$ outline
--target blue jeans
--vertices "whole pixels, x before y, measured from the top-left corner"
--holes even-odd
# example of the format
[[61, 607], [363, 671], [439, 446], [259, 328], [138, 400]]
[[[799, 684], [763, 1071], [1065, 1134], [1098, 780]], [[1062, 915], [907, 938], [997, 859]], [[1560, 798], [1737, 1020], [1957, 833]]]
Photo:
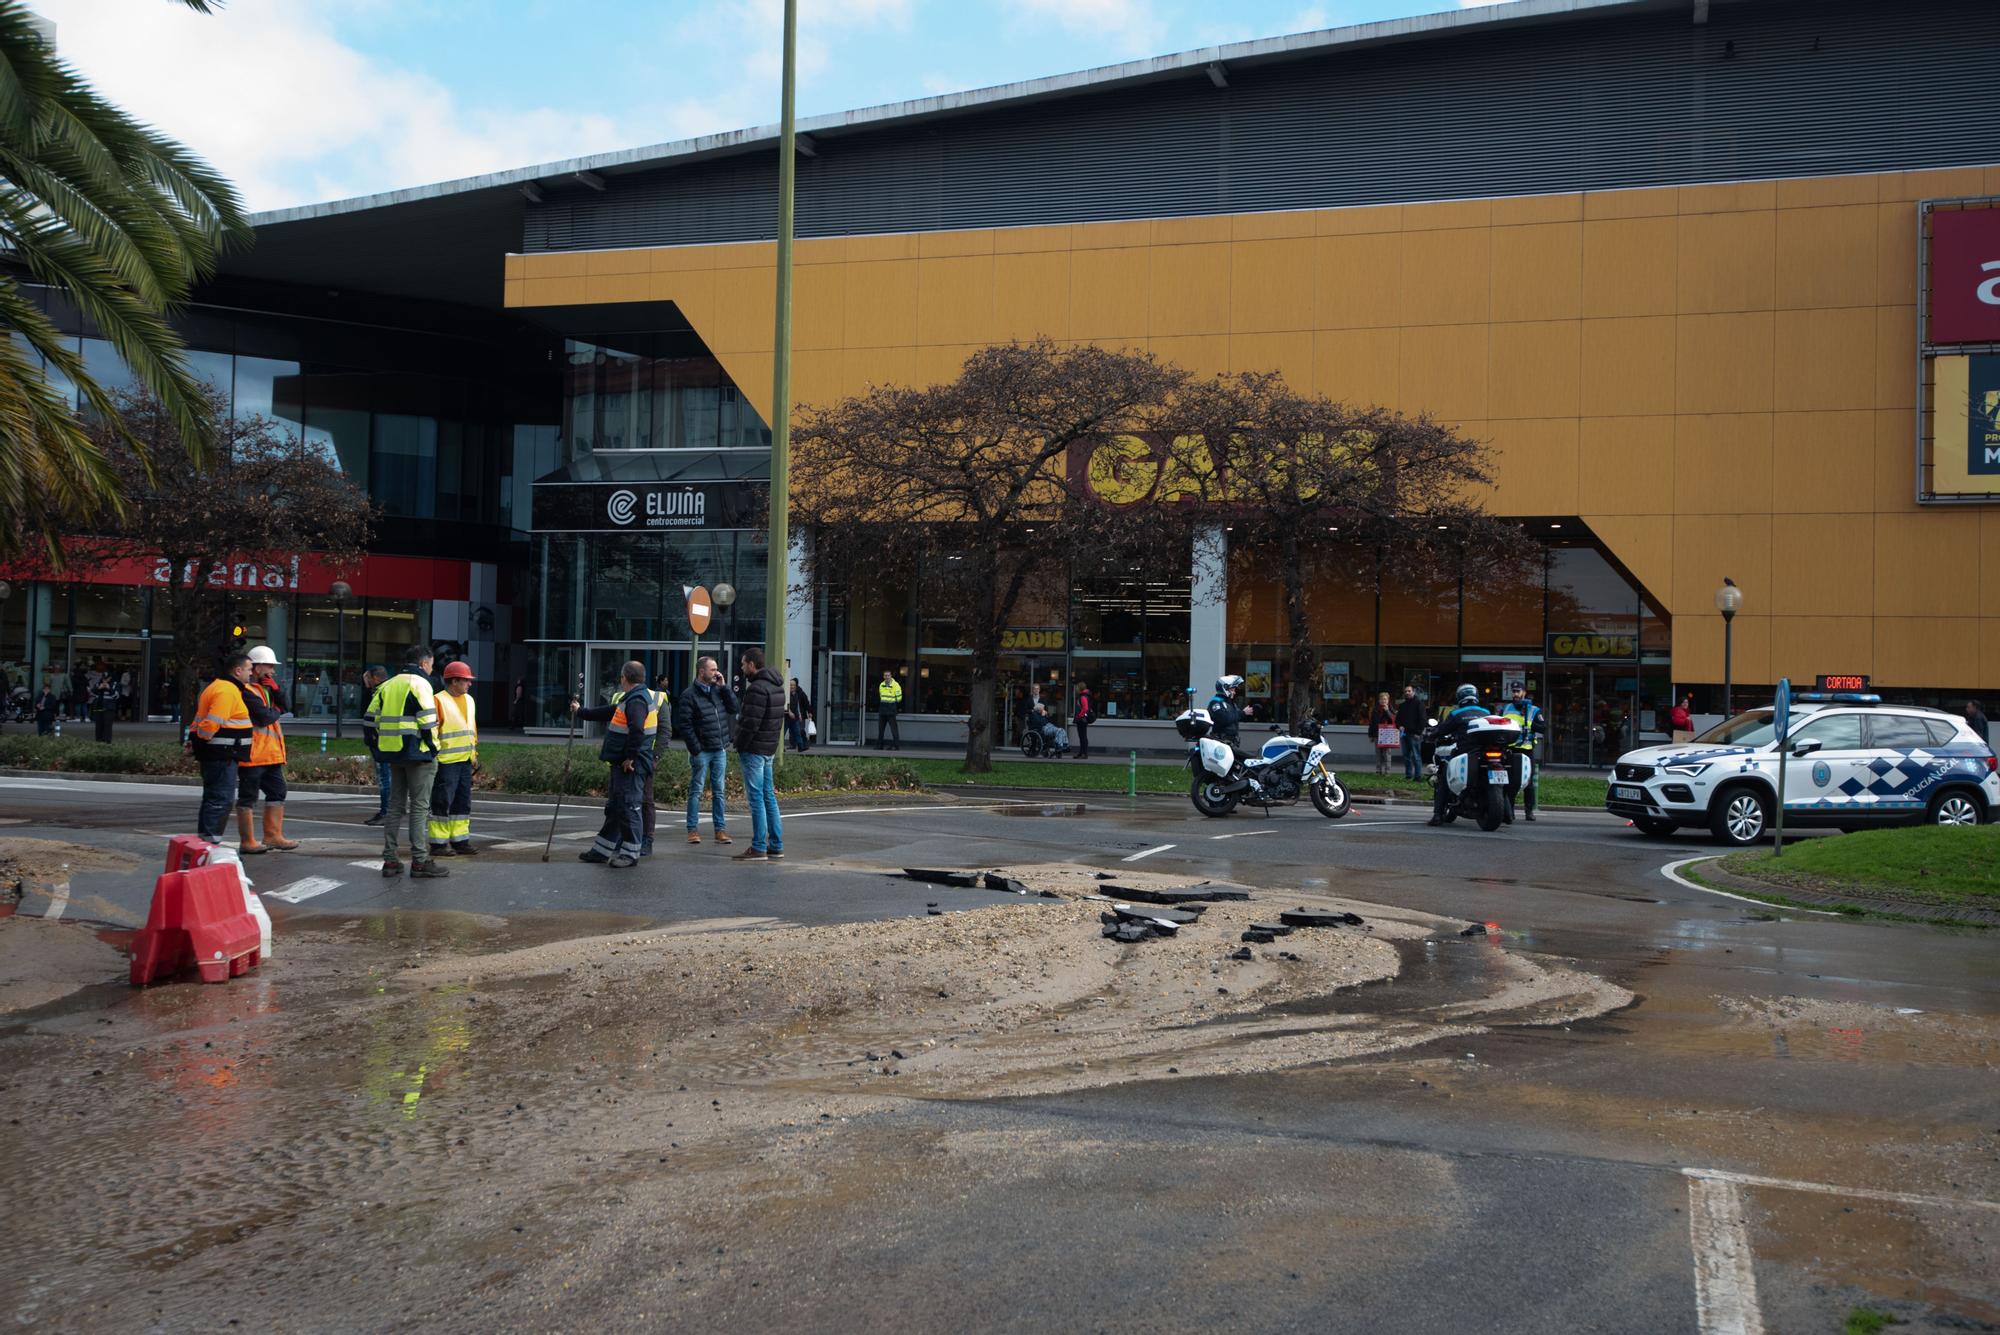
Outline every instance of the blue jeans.
[[712, 791], [712, 819], [714, 831], [725, 831], [724, 789], [726, 772], [726, 750], [697, 752], [690, 757], [691, 770], [686, 817], [687, 830], [692, 833], [698, 830], [701, 799], [705, 785]]
[[386, 815], [389, 805], [391, 785], [392, 767], [388, 762], [377, 761], [376, 766], [378, 782], [379, 800], [378, 814]]
[[1422, 769], [1419, 746], [1420, 740], [1419, 735], [1407, 730], [1402, 735], [1401, 753], [1405, 776], [1409, 779], [1421, 778]]
[[781, 852], [783, 841], [781, 819], [774, 786], [773, 756], [738, 753], [752, 821], [751, 848], [756, 851]]

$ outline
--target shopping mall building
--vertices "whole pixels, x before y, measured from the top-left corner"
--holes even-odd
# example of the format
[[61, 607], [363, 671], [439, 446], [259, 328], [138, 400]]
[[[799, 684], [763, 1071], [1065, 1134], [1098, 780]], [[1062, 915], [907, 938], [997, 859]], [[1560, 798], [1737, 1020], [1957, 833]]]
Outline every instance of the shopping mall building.
[[[1544, 549], [1538, 578], [1411, 584], [1387, 561], [1316, 590], [1327, 716], [1348, 720], [1375, 690], [1526, 680], [1552, 713], [1558, 760], [1589, 762], [1655, 728], [1662, 703], [1681, 689], [1715, 711], [1726, 668], [1715, 590], [1729, 576], [1742, 590], [1731, 664], [1739, 704], [1786, 676], [1863, 673], [1886, 693], [1935, 703], [2000, 692], [2000, 105], [2000, 65], [1990, 0], [1520, 0], [1426, 17], [1249, 43], [806, 121], [799, 144], [794, 388], [800, 404], [951, 377], [972, 348], [1039, 335], [1147, 350], [1200, 372], [1277, 369], [1297, 388], [1431, 414], [1492, 445], [1491, 508], [1520, 519]], [[529, 725], [549, 724], [575, 673], [601, 683], [633, 655], [679, 674], [692, 647], [682, 587], [733, 584], [709, 642], [761, 642], [767, 558], [758, 520], [768, 473], [777, 160], [768, 127], [270, 214], [183, 321], [200, 363], [235, 400], [330, 450], [384, 510], [374, 554], [339, 608], [324, 581], [237, 590], [238, 619], [298, 667], [302, 709], [330, 711], [339, 619], [348, 653], [341, 680], [414, 637], [447, 642], [480, 672], [490, 717], [523, 682]], [[1168, 745], [1163, 719], [1225, 669], [1281, 700], [1288, 687], [1280, 607], [1259, 552], [1198, 577], [1185, 550], [1040, 588], [1009, 637], [1008, 681], [1092, 685], [1108, 745]], [[961, 737], [970, 672], [952, 626], [903, 587], [820, 589], [787, 629], [794, 675], [810, 681], [828, 741], [854, 741], [883, 667], [904, 676], [909, 733]], [[145, 664], [156, 617], [142, 564], [17, 588], [0, 611], [0, 660]], [[109, 348], [76, 323], [87, 359], [117, 378]]]

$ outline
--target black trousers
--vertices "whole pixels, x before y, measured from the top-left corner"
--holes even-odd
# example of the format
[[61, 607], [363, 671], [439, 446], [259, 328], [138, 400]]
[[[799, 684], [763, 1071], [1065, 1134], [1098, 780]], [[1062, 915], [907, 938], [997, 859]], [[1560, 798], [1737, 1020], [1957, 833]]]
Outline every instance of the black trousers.
[[897, 713], [893, 711], [880, 711], [878, 715], [878, 747], [886, 747], [893, 735], [896, 746], [900, 748], [900, 732]]
[[1078, 752], [1079, 758], [1087, 758], [1089, 754], [1088, 721], [1080, 718], [1072, 720], [1076, 730], [1078, 739]]

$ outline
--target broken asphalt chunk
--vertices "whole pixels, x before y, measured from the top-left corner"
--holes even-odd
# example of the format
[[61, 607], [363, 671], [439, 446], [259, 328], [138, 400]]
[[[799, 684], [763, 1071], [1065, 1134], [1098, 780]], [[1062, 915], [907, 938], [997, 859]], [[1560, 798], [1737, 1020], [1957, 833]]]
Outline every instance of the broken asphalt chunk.
[[1254, 959], [1254, 954], [1247, 946], [1243, 946], [1236, 951], [1231, 953], [1228, 958], [1235, 960], [1248, 961]]
[[1033, 893], [1025, 884], [1013, 878], [1007, 877], [995, 872], [988, 872], [983, 874], [983, 883], [987, 889], [1023, 895], [1029, 895]]
[[1175, 927], [1199, 922], [1198, 915], [1178, 909], [1161, 907], [1141, 907], [1129, 904], [1114, 903], [1110, 911], [1123, 921], [1151, 924], [1165, 923]]
[[1459, 936], [1464, 937], [1486, 936], [1488, 930], [1483, 923], [1475, 923], [1469, 925], [1460, 931]]
[[1296, 929], [1291, 926], [1262, 922], [1252, 921], [1249, 925], [1250, 930], [1270, 933], [1274, 936], [1288, 935]]
[[1275, 939], [1272, 933], [1246, 930], [1241, 935], [1240, 939], [1245, 942], [1261, 944], [1271, 944]]
[[1362, 925], [1364, 920], [1354, 913], [1300, 908], [1283, 912], [1279, 915], [1281, 924], [1296, 928], [1313, 928]]
[[980, 873], [945, 869], [903, 868], [903, 875], [910, 879], [927, 883], [963, 887], [976, 887], [980, 881]]
[[1223, 900], [1245, 900], [1249, 896], [1247, 891], [1227, 891], [1205, 886], [1169, 889], [1104, 885], [1104, 890], [1117, 896], [1137, 902], [1164, 905], [1175, 905], [1193, 902], [1213, 902]]

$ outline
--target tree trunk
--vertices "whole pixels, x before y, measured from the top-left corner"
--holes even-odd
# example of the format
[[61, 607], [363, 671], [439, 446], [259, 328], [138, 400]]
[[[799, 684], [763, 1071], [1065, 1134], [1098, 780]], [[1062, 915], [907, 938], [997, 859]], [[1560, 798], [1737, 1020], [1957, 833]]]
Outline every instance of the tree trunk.
[[1290, 655], [1289, 714], [1278, 721], [1289, 729], [1293, 723], [1317, 718], [1316, 690], [1320, 667], [1320, 656], [1317, 644], [1313, 642], [1306, 608], [1301, 546], [1296, 536], [1288, 536], [1281, 546], [1281, 564]]
[[993, 715], [995, 685], [994, 670], [991, 666], [981, 667], [985, 655], [975, 656], [971, 693], [970, 714], [967, 721], [967, 735], [964, 768], [967, 773], [989, 773], [991, 769], [991, 722]]

